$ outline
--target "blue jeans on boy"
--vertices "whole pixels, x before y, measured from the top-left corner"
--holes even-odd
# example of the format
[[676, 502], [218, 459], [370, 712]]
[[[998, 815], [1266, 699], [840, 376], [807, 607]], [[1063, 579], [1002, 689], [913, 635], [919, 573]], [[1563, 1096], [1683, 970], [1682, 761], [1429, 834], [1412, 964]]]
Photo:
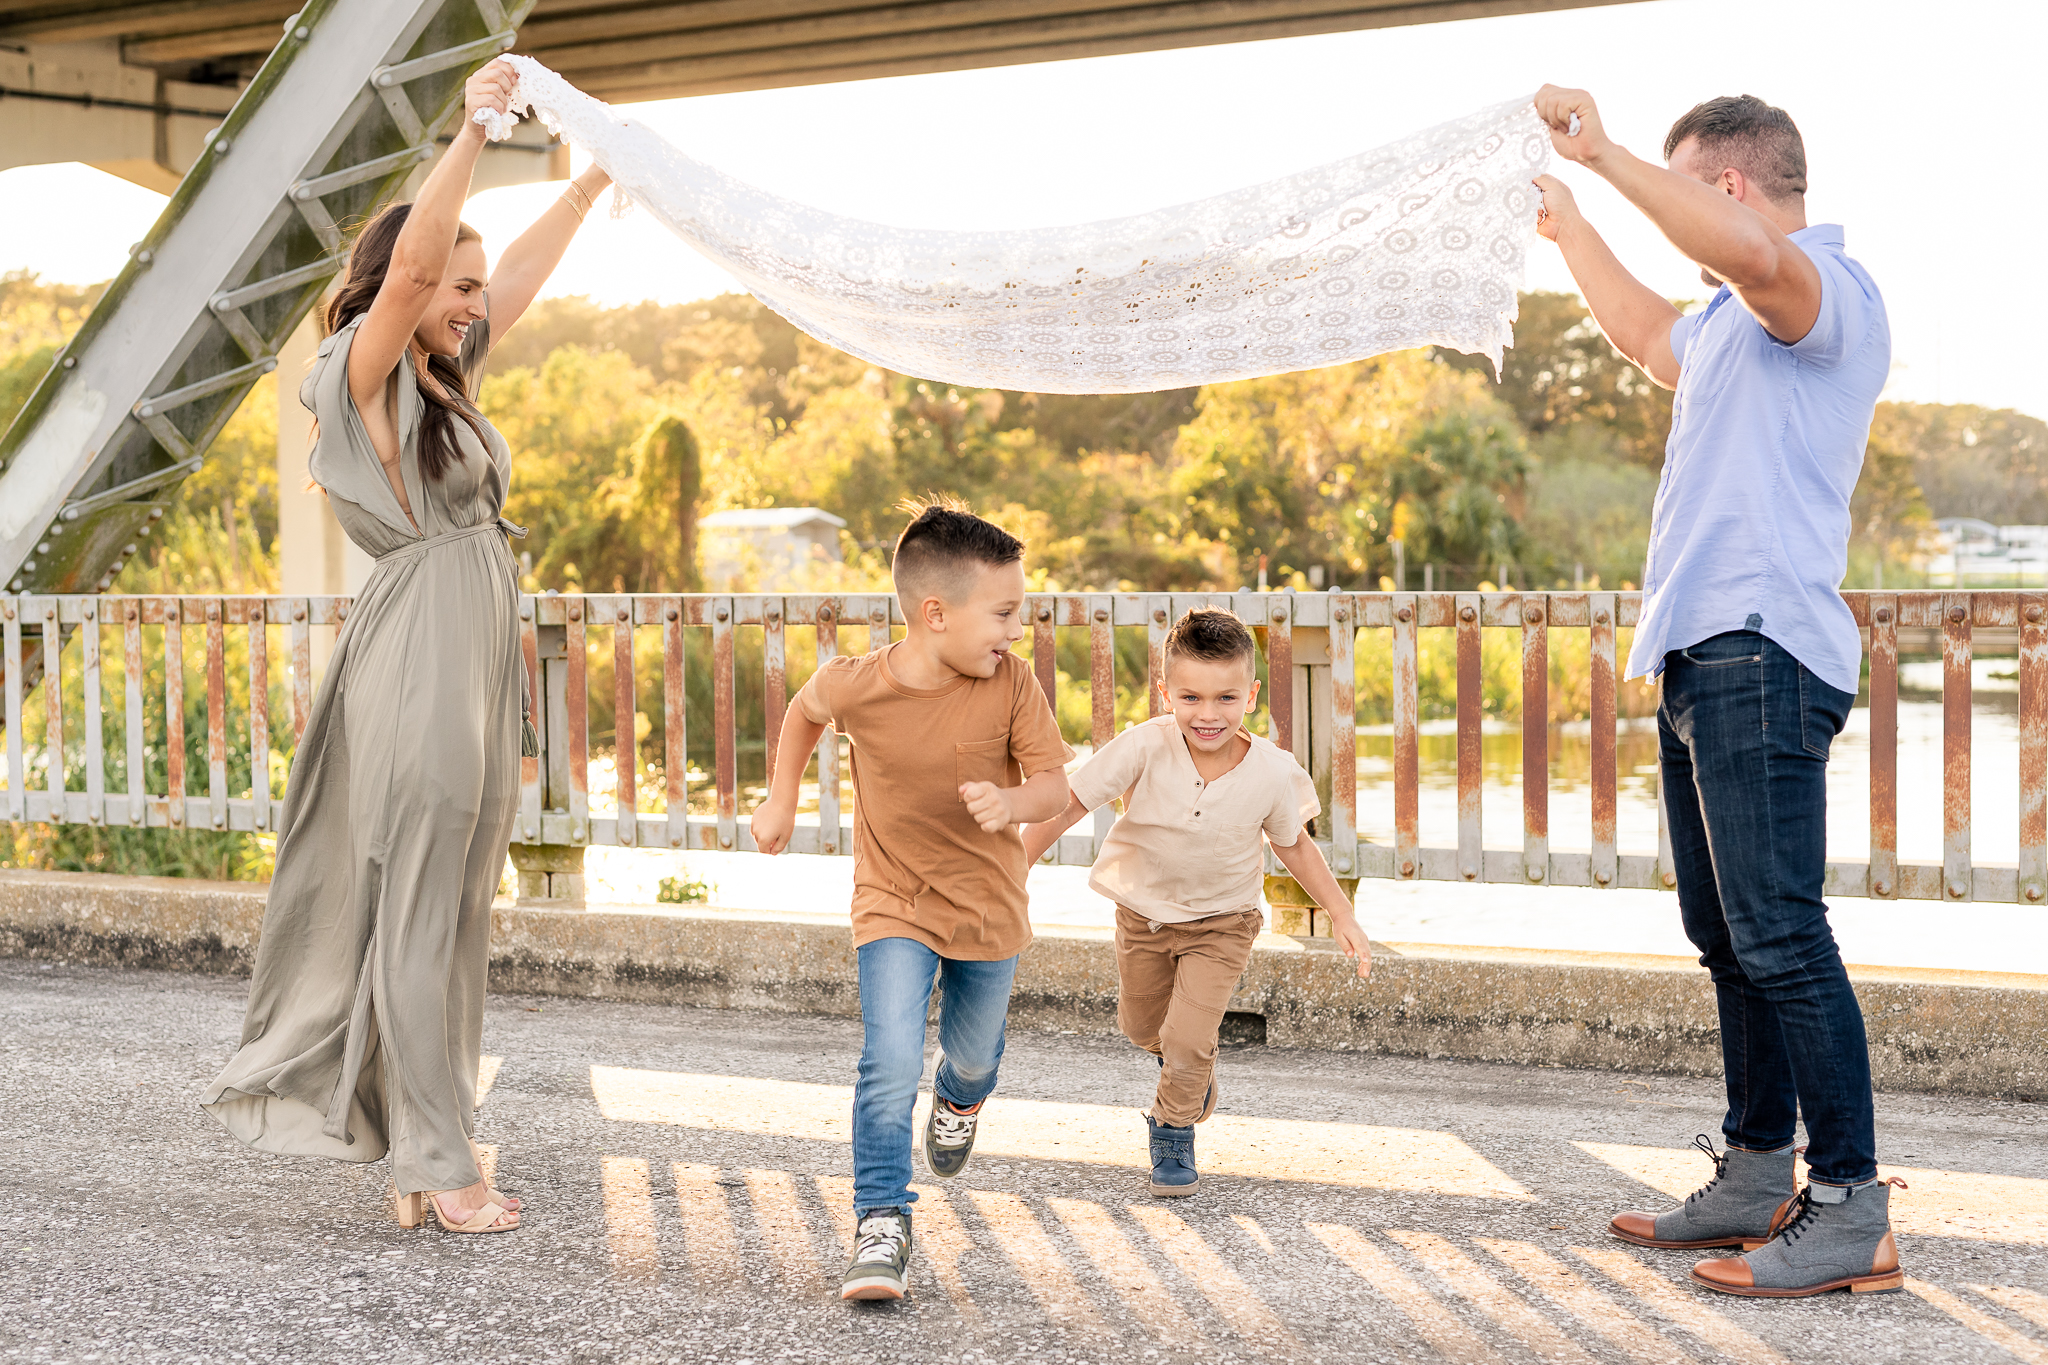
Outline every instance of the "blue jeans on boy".
[[1871, 1078], [1864, 1022], [1828, 922], [1824, 900], [1826, 803], [1825, 773], [1832, 740], [1845, 725], [1854, 697], [1820, 681], [1783, 648], [1755, 631], [1735, 631], [1666, 654], [1658, 719], [1663, 790], [1683, 925], [1716, 987], [1729, 1108], [1722, 1129], [1728, 1145], [1750, 1151], [1775, 1151], [1793, 1143], [1796, 1119], [1804, 1112], [1811, 1177], [1822, 1184], [1851, 1185], [1876, 1179]]
[[856, 1215], [880, 1208], [909, 1206], [917, 1197], [907, 1189], [912, 1175], [913, 1112], [923, 1068], [927, 1016], [935, 979], [941, 988], [940, 1046], [943, 1056], [934, 1079], [935, 1094], [964, 1109], [979, 1103], [993, 1091], [1003, 1050], [1008, 1003], [1018, 959], [967, 961], [944, 958], [913, 938], [883, 938], [857, 949], [864, 1042], [853, 1103], [852, 1128]]

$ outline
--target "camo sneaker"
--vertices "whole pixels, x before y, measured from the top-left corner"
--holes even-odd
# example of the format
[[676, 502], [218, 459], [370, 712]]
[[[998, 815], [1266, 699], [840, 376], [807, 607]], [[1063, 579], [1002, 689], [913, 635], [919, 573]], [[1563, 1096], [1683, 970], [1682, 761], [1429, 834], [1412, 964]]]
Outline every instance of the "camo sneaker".
[[855, 1250], [842, 1282], [842, 1300], [901, 1300], [907, 1292], [907, 1265], [912, 1244], [911, 1215], [907, 1208], [884, 1208], [869, 1211], [859, 1222]]
[[972, 1154], [980, 1107], [979, 1103], [968, 1109], [960, 1109], [934, 1092], [923, 1135], [923, 1150], [926, 1164], [932, 1175], [942, 1179], [954, 1178], [964, 1171]]

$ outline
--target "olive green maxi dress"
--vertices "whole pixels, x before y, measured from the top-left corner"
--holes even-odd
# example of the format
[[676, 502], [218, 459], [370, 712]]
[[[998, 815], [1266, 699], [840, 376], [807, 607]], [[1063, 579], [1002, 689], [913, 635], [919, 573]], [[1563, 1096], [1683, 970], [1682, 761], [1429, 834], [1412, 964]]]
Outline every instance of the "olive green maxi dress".
[[[377, 561], [350, 610], [294, 758], [240, 1049], [201, 1100], [206, 1109], [240, 1140], [265, 1151], [371, 1162], [390, 1152], [400, 1193], [464, 1188], [480, 1179], [470, 1143], [493, 903], [517, 809], [524, 672], [519, 643], [516, 572], [499, 513], [509, 486], [509, 449], [492, 427], [487, 444], [461, 419], [453, 423], [463, 458], [438, 480], [422, 479], [417, 451], [423, 405], [408, 357], [393, 375], [403, 478], [417, 530], [400, 507], [347, 387], [347, 359], [360, 317], [323, 342], [300, 395], [320, 424], [309, 467], [348, 537]], [[480, 321], [465, 341], [463, 366], [472, 394], [489, 341]]]

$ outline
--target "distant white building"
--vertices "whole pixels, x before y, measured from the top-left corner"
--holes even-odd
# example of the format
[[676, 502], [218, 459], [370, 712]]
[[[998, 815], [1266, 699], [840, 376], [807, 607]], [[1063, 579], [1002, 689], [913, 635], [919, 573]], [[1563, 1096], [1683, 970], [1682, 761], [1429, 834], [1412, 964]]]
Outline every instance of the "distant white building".
[[711, 590], [751, 589], [770, 592], [796, 585], [809, 566], [842, 562], [839, 533], [848, 524], [837, 516], [816, 507], [723, 510], [700, 519], [699, 556], [705, 584]]
[[2048, 526], [2021, 525], [1999, 526], [1974, 518], [1953, 517], [1936, 520], [1940, 548], [1928, 564], [1929, 577], [1963, 589], [1975, 581], [1990, 580], [2024, 586], [2037, 578], [2048, 585]]

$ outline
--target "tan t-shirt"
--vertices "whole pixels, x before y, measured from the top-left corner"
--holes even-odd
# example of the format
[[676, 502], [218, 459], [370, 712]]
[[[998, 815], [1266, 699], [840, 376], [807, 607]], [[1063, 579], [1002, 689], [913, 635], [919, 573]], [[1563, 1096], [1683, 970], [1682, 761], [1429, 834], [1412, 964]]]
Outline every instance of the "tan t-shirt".
[[852, 741], [851, 773], [855, 792], [853, 925], [855, 946], [891, 936], [917, 939], [945, 958], [993, 962], [1017, 955], [1030, 940], [1025, 859], [1018, 831], [984, 832], [968, 813], [957, 788], [974, 780], [1012, 787], [1044, 770], [1061, 768], [1073, 756], [1026, 661], [1008, 655], [991, 679], [961, 677], [938, 690], [914, 689], [897, 680], [887, 664], [899, 644], [860, 656], [842, 656], [828, 661], [797, 694], [796, 702], [813, 722], [831, 726]]
[[1071, 793], [1087, 810], [1124, 795], [1125, 811], [1112, 827], [1096, 859], [1089, 883], [1095, 891], [1155, 922], [1176, 923], [1258, 908], [1263, 884], [1263, 832], [1275, 845], [1292, 846], [1321, 807], [1311, 778], [1287, 751], [1241, 729], [1251, 748], [1234, 769], [1209, 783], [1200, 777], [1175, 718], [1169, 713], [1126, 729], [1070, 776]]

